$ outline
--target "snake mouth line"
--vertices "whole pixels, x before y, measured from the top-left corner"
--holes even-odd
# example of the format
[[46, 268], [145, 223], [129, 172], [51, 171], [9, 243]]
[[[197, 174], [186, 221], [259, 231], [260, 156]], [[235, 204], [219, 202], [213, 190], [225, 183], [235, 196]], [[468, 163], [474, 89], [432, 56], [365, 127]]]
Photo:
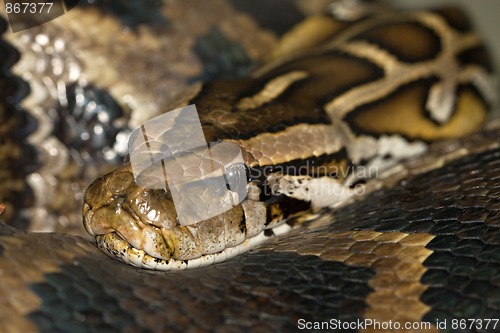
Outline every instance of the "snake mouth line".
[[248, 239], [236, 246], [226, 248], [220, 252], [212, 254], [206, 254], [194, 259], [181, 260], [172, 258], [170, 259], [162, 259], [150, 255], [143, 250], [134, 247], [124, 240], [116, 233], [112, 233], [96, 236], [97, 246], [105, 253], [112, 258], [117, 259], [122, 262], [136, 267], [150, 270], [171, 271], [176, 271], [207, 266], [225, 261], [240, 254], [252, 249], [274, 235], [280, 235], [289, 231], [292, 228], [286, 223], [272, 229], [273, 235], [265, 231], [260, 232], [259, 234]]

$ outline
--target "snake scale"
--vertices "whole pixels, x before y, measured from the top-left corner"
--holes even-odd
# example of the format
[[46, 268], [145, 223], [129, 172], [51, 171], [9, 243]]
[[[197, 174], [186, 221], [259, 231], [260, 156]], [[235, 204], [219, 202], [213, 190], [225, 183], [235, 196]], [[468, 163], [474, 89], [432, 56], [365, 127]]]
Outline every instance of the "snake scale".
[[[306, 174], [281, 175], [276, 184], [322, 180], [319, 166], [341, 171], [351, 165], [376, 166], [383, 170], [380, 178], [361, 183], [365, 195], [352, 197], [336, 209], [323, 208], [310, 220], [299, 222], [301, 213], [318, 199], [280, 189], [254, 201], [266, 205], [263, 220], [270, 229], [285, 220], [296, 228], [283, 235], [275, 235], [253, 250], [216, 265], [173, 273], [148, 271], [121, 264], [100, 252], [89, 239], [60, 233], [35, 233], [0, 224], [0, 332], [39, 332], [297, 331], [303, 323], [340, 321], [350, 323], [363, 318], [401, 323], [430, 322], [431, 326], [413, 331], [439, 331], [436, 322], [448, 320], [448, 332], [453, 318], [498, 319], [500, 312], [500, 123], [493, 121], [477, 133], [495, 96], [490, 84], [494, 76], [483, 46], [460, 11], [453, 9], [404, 13], [369, 3], [358, 3], [353, 7], [332, 6], [327, 14], [313, 16], [286, 34], [270, 54], [273, 35], [259, 30], [255, 22], [221, 0], [189, 12], [187, 3], [145, 1], [143, 5], [105, 1], [95, 7], [83, 3], [62, 17], [18, 35], [9, 34], [4, 20], [1, 48], [2, 124], [1, 129], [2, 187], [2, 217], [19, 228], [80, 233], [82, 200], [88, 204], [83, 213], [110, 205], [119, 195], [111, 196], [106, 192], [131, 186], [119, 176], [129, 172], [127, 164], [94, 183], [84, 196], [83, 189], [95, 178], [117, 167], [126, 153], [123, 140], [133, 128], [163, 111], [195, 102], [208, 141], [234, 140], [242, 146], [251, 181], [267, 183], [255, 176], [255, 168], [313, 162]], [[251, 220], [255, 210], [235, 207], [230, 216]], [[267, 56], [264, 66], [248, 75], [256, 59]], [[270, 154], [268, 140], [276, 140], [283, 147]], [[329, 137], [333, 122], [344, 141]], [[414, 36], [413, 47], [401, 48], [408, 35]], [[175, 259], [177, 246], [158, 262]], [[222, 23], [208, 9], [229, 18]], [[428, 152], [417, 158], [404, 160], [424, 149]], [[403, 110], [408, 120], [400, 119], [394, 110]], [[475, 327], [461, 331], [493, 331]], [[348, 182], [336, 173], [335, 182]], [[79, 36], [82, 26], [87, 28], [85, 37]], [[360, 331], [381, 331], [372, 326]], [[167, 30], [169, 37], [156, 38]], [[283, 28], [273, 21], [276, 32]]]

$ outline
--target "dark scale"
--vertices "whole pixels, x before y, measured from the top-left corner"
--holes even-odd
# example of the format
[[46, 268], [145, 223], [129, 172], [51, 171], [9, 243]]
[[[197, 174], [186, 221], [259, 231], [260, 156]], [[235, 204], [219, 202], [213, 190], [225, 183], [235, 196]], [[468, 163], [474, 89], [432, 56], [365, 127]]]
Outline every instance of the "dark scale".
[[197, 39], [193, 47], [194, 51], [203, 63], [203, 72], [200, 77], [194, 77], [189, 80], [193, 82], [200, 81], [206, 81], [214, 79], [229, 79], [241, 77], [248, 73], [253, 66], [253, 62], [242, 47], [235, 42], [227, 39], [219, 29], [213, 28], [209, 33]]
[[242, 215], [239, 225], [239, 231], [242, 233], [246, 233], [246, 219], [245, 214], [242, 214]]
[[275, 236], [275, 235], [272, 229], [266, 229], [264, 230], [264, 234], [266, 237], [270, 237]]
[[471, 24], [469, 20], [463, 11], [457, 7], [446, 7], [442, 8], [433, 11], [443, 17], [450, 26], [457, 30], [461, 32], [468, 32], [472, 30]]
[[119, 19], [124, 26], [134, 29], [139, 25], [144, 24], [151, 26], [163, 26], [168, 23], [167, 18], [163, 16], [160, 10], [163, 5], [164, 7], [163, 0], [143, 0], [139, 1], [133, 0], [81, 0], [79, 5], [96, 7], [100, 9], [105, 13], [113, 15], [119, 18]]
[[457, 59], [460, 64], [465, 67], [465, 66], [473, 64], [481, 66], [487, 70], [491, 73], [494, 73], [493, 63], [485, 46], [478, 46], [478, 47], [472, 48], [465, 50], [457, 55]]
[[[377, 45], [383, 49], [387, 50], [392, 54], [397, 55], [398, 59], [404, 62], [413, 63], [434, 59], [438, 55], [441, 50], [441, 40], [435, 31], [422, 25], [420, 22], [410, 22], [403, 23], [399, 22], [394, 23], [382, 24], [354, 38], [354, 39], [363, 40], [373, 44]], [[413, 39], [421, 41], [418, 47], [411, 47], [411, 44], [405, 43], [405, 39]], [[405, 45], [404, 49], [401, 45]]]
[[298, 7], [295, 1], [279, 1], [257, 0], [250, 1], [244, 0], [230, 0], [230, 2], [236, 9], [246, 13], [256, 20], [261, 27], [268, 29], [280, 35], [282, 35], [295, 25], [302, 21], [305, 17]]
[[120, 163], [127, 153], [126, 141], [129, 131], [124, 112], [109, 93], [93, 85], [89, 85], [84, 87], [74, 84], [67, 87], [66, 92], [66, 102], [61, 102], [57, 110], [58, 117], [55, 127], [55, 136], [68, 147], [79, 154], [84, 161], [90, 159], [97, 162], [107, 162]]

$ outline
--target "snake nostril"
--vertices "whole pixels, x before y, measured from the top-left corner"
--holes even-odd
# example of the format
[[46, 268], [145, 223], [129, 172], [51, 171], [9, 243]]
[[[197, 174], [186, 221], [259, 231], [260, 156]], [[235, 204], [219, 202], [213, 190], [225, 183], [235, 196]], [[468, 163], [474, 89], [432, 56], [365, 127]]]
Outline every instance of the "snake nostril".
[[112, 196], [114, 204], [116, 204], [118, 206], [122, 206], [123, 203], [127, 201], [127, 199], [126, 195], [114, 195]]

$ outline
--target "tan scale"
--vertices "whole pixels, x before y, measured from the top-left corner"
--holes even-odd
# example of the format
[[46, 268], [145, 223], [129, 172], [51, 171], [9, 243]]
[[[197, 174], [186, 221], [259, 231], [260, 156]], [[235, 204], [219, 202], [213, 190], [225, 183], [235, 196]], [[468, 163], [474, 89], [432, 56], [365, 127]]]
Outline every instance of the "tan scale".
[[486, 118], [487, 113], [487, 109], [483, 101], [470, 91], [464, 91], [457, 96], [457, 103], [456, 110], [449, 121], [441, 126], [426, 117], [422, 110], [421, 104], [426, 96], [426, 92], [422, 86], [415, 85], [409, 89], [397, 94], [373, 107], [369, 107], [353, 116], [353, 124], [365, 131], [369, 133], [389, 133], [402, 134], [413, 139], [434, 140], [449, 137], [458, 137], [464, 135], [470, 134], [483, 123]]

